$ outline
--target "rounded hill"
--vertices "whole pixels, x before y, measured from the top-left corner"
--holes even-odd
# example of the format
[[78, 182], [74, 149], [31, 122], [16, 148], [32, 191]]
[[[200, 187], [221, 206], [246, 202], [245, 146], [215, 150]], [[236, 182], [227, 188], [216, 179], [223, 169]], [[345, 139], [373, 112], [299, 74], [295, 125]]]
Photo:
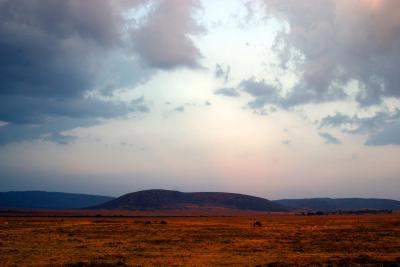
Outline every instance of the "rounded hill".
[[188, 208], [193, 206], [200, 207], [208, 206], [215, 207], [220, 207], [252, 211], [268, 211], [275, 212], [288, 211], [285, 207], [279, 204], [263, 198], [240, 194], [232, 193], [210, 192], [203, 192], [187, 193], [176, 191], [156, 189], [151, 190], [147, 190], [129, 193], [108, 202], [92, 207], [95, 209], [107, 209], [130, 210], [157, 210], [180, 209]]

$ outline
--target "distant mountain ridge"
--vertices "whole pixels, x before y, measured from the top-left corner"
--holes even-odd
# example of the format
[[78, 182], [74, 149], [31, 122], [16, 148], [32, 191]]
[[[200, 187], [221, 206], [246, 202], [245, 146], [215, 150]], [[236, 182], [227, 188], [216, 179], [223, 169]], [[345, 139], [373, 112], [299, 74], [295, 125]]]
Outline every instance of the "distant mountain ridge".
[[176, 191], [157, 189], [147, 190], [126, 194], [110, 201], [93, 207], [95, 209], [148, 210], [182, 209], [192, 206], [215, 206], [242, 210], [255, 211], [267, 211], [276, 212], [287, 211], [287, 208], [279, 204], [263, 198], [240, 194], [230, 193], [208, 192], [201, 192], [187, 193]]
[[0, 192], [0, 208], [3, 209], [80, 209], [100, 204], [114, 199], [113, 197], [93, 195], [56, 192], [36, 191], [11, 191], [9, 192]]
[[309, 199], [287, 199], [275, 200], [274, 202], [282, 205], [292, 209], [310, 210], [329, 211], [337, 211], [341, 210], [345, 211], [356, 210], [386, 210], [384, 209], [393, 210], [400, 210], [400, 201], [388, 199], [366, 198], [311, 198]]
[[195, 207], [218, 207], [229, 208], [238, 210], [261, 211], [280, 211], [301, 210], [324, 211], [333, 211], [380, 210], [400, 210], [400, 201], [388, 199], [366, 198], [320, 198], [298, 199], [283, 199], [271, 201], [263, 198], [240, 194], [230, 193], [206, 192], [185, 193], [177, 191], [164, 190], [160, 189], [152, 189], [126, 194], [118, 198], [106, 196], [57, 192], [35, 191], [22, 191], [0, 192], [0, 209], [47, 209], [52, 210], [85, 209], [136, 210], [152, 210], [189, 209]]

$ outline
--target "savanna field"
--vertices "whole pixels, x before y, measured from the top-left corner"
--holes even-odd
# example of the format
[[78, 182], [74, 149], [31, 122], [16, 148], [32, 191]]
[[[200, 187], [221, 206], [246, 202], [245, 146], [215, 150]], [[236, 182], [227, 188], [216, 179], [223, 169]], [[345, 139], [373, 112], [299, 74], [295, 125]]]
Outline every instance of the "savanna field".
[[[114, 217], [84, 217], [80, 218], [62, 217], [0, 217], [0, 266], [223, 266], [386, 266], [400, 266], [400, 213], [393, 214], [303, 216], [290, 214], [248, 215], [225, 217], [143, 217], [134, 218]], [[253, 227], [254, 221], [261, 221], [261, 227]]]

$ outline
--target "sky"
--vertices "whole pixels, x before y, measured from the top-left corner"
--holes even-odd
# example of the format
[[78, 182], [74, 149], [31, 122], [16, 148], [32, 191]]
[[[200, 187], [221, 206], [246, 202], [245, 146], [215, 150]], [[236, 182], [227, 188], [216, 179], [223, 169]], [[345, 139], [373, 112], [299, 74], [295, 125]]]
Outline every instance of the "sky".
[[186, 191], [219, 191], [249, 194], [270, 199], [320, 197], [371, 197], [400, 199], [400, 1], [391, 0], [57, 0], [0, 0], [0, 191], [40, 190], [98, 194], [114, 196], [145, 189], [158, 188]]

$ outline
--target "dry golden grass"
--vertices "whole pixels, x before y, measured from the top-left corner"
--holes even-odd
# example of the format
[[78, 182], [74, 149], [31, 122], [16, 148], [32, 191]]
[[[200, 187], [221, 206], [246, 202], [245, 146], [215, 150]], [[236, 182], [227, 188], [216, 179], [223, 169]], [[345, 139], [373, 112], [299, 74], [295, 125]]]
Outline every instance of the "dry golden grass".
[[[231, 217], [171, 217], [157, 218], [153, 217], [141, 218], [41, 218], [6, 217], [0, 218], [0, 265], [7, 266], [136, 266], [209, 266], [218, 265], [257, 266], [286, 266], [290, 265], [331, 266], [394, 266], [400, 266], [400, 214], [382, 215], [340, 215], [318, 216], [272, 215], [258, 215], [257, 220], [262, 221], [263, 227], [253, 227], [254, 215]], [[165, 220], [168, 224], [160, 224], [161, 220]]]

